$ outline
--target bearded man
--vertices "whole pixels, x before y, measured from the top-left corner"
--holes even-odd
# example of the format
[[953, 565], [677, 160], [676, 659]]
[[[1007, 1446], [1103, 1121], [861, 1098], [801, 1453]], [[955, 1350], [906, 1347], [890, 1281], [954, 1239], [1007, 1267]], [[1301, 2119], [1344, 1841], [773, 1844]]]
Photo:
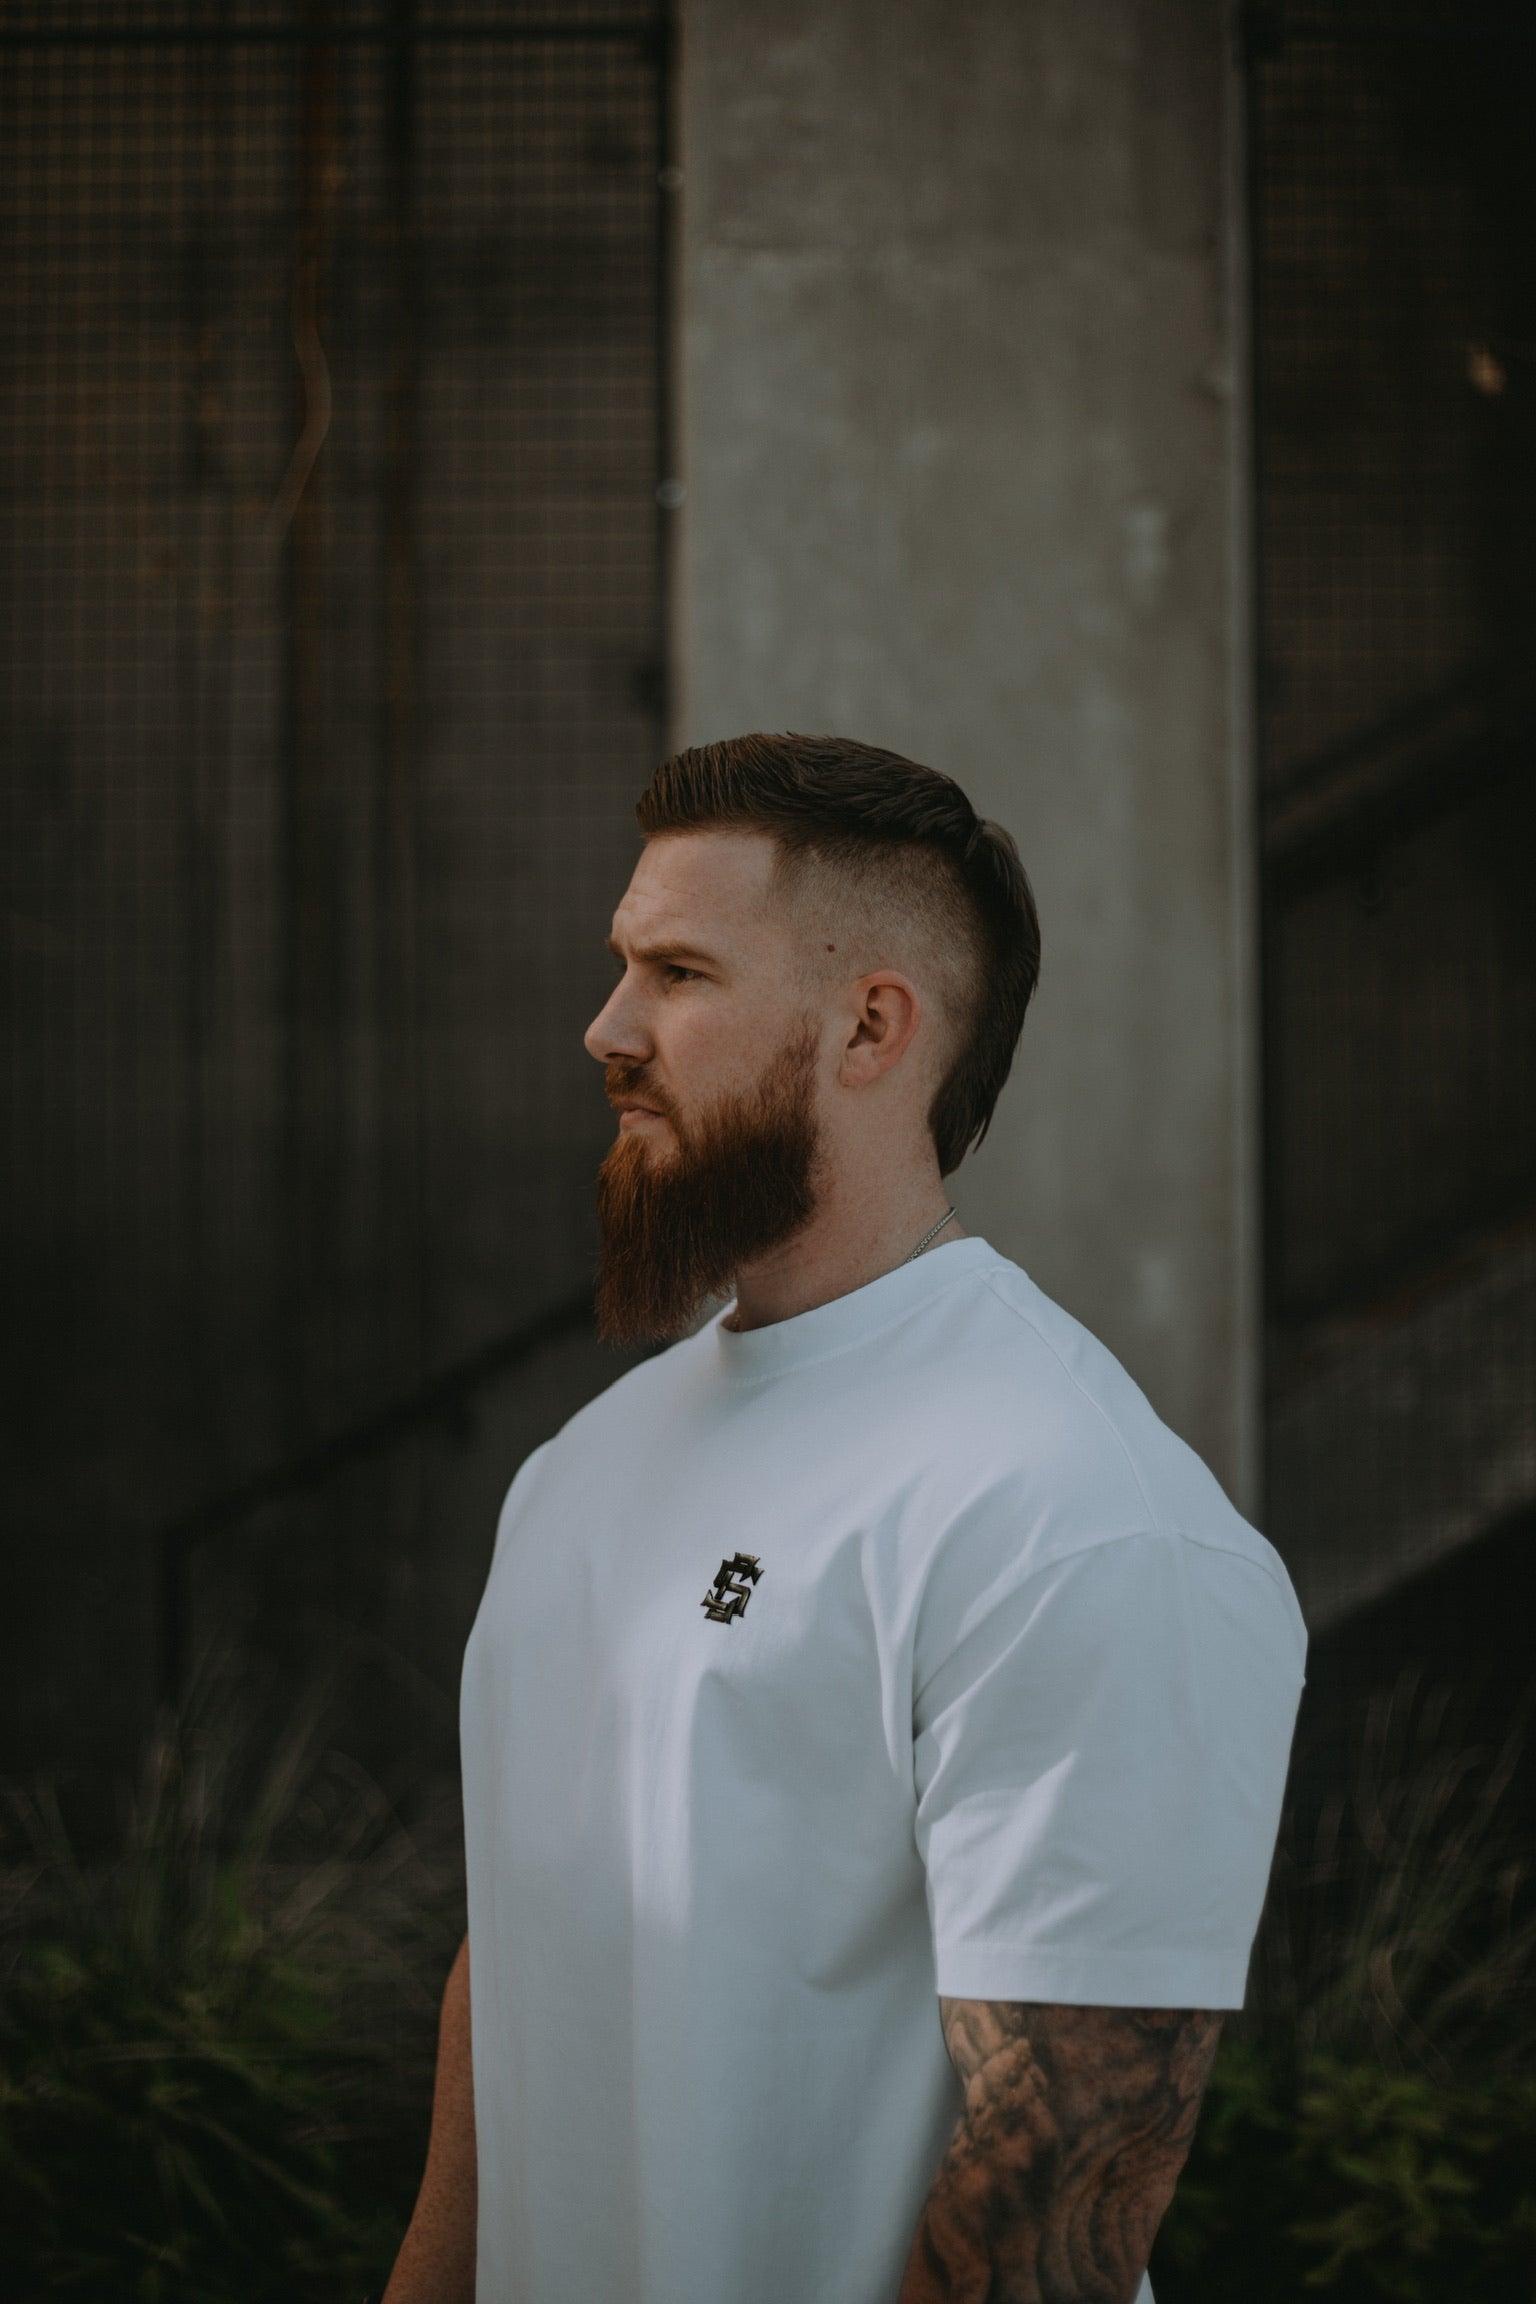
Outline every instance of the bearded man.
[[637, 809], [646, 844], [612, 925], [618, 984], [586, 1036], [619, 1117], [601, 1179], [600, 1325], [626, 1344], [677, 1338], [727, 1289], [728, 1308], [628, 1373], [525, 1463], [511, 1489], [464, 1670], [462, 1723], [470, 1930], [446, 1991], [428, 2168], [387, 2304], [936, 2304], [940, 2298], [1131, 2304], [1188, 2147], [1224, 2009], [1239, 2007], [1272, 1849], [1302, 1673], [1305, 1633], [1283, 1568], [1105, 1349], [982, 1239], [964, 1237], [941, 1181], [987, 1129], [1039, 971], [1037, 914], [1014, 844], [944, 775], [853, 741], [753, 736], [685, 752], [660, 768]]

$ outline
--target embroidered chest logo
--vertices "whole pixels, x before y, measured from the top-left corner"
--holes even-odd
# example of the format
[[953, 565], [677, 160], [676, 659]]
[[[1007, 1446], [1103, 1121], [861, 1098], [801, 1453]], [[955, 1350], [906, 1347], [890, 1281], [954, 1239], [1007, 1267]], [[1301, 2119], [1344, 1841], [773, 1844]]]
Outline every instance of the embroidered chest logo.
[[738, 1551], [729, 1560], [723, 1560], [709, 1592], [704, 1597], [701, 1604], [708, 1621], [729, 1624], [742, 1615], [763, 1572], [759, 1558]]

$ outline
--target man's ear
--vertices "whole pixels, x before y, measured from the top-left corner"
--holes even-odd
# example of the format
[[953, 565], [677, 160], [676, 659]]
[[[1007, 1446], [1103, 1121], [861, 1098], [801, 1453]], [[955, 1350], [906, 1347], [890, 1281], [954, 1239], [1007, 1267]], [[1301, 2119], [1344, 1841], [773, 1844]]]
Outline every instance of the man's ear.
[[923, 1016], [921, 997], [909, 979], [895, 970], [878, 970], [856, 980], [850, 988], [852, 1010], [840, 1067], [840, 1080], [849, 1087], [869, 1085], [891, 1071], [910, 1049]]

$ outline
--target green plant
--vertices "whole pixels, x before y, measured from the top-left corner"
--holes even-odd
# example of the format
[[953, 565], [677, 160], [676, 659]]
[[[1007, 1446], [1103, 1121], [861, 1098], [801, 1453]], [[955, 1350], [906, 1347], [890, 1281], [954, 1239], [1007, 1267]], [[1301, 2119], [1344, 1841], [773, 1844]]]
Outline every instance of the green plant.
[[41, 2296], [136, 2298], [147, 2304], [344, 2296], [379, 2282], [410, 2207], [429, 2105], [434, 2003], [462, 1918], [455, 1864], [401, 1827], [369, 1780], [324, 1745], [321, 1703], [306, 1704], [270, 1742], [217, 1680], [151, 1743], [115, 1856], [82, 1863], [50, 1788], [10, 1796], [0, 1935], [0, 2291], [11, 2304]]
[[1159, 2304], [1205, 2304], [1240, 2295], [1246, 2304], [1282, 2304], [1315, 2289], [1340, 2304], [1440, 2304], [1476, 2295], [1481, 2304], [1528, 2304], [1536, 2289], [1536, 1920], [1524, 1837], [1511, 1800], [1522, 1748], [1518, 1724], [1497, 1752], [1460, 1742], [1449, 1697], [1405, 1681], [1368, 1704], [1346, 1789], [1327, 1792], [1308, 1819], [1299, 1802], [1287, 1817], [1255, 1958], [1249, 2010], [1223, 2041], [1191, 2158], [1153, 2257]]
[[1514, 2074], [1450, 2083], [1316, 2054], [1297, 2065], [1241, 2037], [1224, 2045], [1210, 2089], [1194, 2154], [1159, 2239], [1152, 2272], [1160, 2304], [1241, 2296], [1246, 2304], [1284, 2304], [1315, 2289], [1339, 2304], [1446, 2304], [1476, 2295], [1479, 2304], [1529, 2304], [1536, 2276], [1536, 2081]]

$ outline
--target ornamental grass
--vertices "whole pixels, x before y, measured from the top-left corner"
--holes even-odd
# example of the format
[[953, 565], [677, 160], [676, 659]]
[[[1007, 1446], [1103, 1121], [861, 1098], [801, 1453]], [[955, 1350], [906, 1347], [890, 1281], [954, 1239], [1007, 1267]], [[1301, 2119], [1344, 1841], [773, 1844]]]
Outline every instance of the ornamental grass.
[[383, 2284], [419, 2178], [429, 2104], [437, 1998], [463, 1922], [455, 1816], [428, 1801], [409, 1829], [372, 1781], [327, 1742], [325, 1702], [314, 1696], [274, 1729], [268, 1711], [214, 1673], [152, 1738], [108, 1856], [79, 1856], [55, 1785], [46, 1782], [6, 1796], [0, 1877], [0, 2295], [10, 2304], [45, 2298], [135, 2299], [147, 2304], [259, 2304], [266, 2298], [343, 2300]]
[[[412, 2201], [425, 2143], [439, 1991], [463, 1924], [457, 1812], [449, 1798], [417, 1796], [407, 1817], [331, 1740], [320, 1694], [280, 1719], [229, 1672], [208, 1671], [183, 1712], [152, 1737], [107, 1853], [79, 1854], [55, 1785], [12, 1789], [0, 1813], [0, 2294], [8, 2304], [69, 2297], [157, 2304], [336, 2304], [381, 2286]], [[1536, 1928], [1517, 1730], [1495, 1750], [1458, 1733], [1454, 1701], [1406, 1680], [1365, 1707], [1348, 1761], [1313, 1754], [1283, 1828], [1246, 2014], [1229, 2022], [1189, 2165], [1153, 2257], [1157, 2304], [1286, 2304], [1315, 2291], [1341, 2304], [1506, 2304], [1536, 2296]]]
[[1453, 1693], [1407, 1676], [1363, 1705], [1344, 1769], [1330, 1754], [1302, 1751], [1252, 1968], [1248, 2010], [1227, 2026], [1192, 2154], [1153, 2257], [1157, 2304], [1287, 2304], [1314, 2291], [1341, 2304], [1518, 2304], [1536, 2298], [1536, 1919], [1523, 1716], [1496, 1746], [1467, 1738]]

